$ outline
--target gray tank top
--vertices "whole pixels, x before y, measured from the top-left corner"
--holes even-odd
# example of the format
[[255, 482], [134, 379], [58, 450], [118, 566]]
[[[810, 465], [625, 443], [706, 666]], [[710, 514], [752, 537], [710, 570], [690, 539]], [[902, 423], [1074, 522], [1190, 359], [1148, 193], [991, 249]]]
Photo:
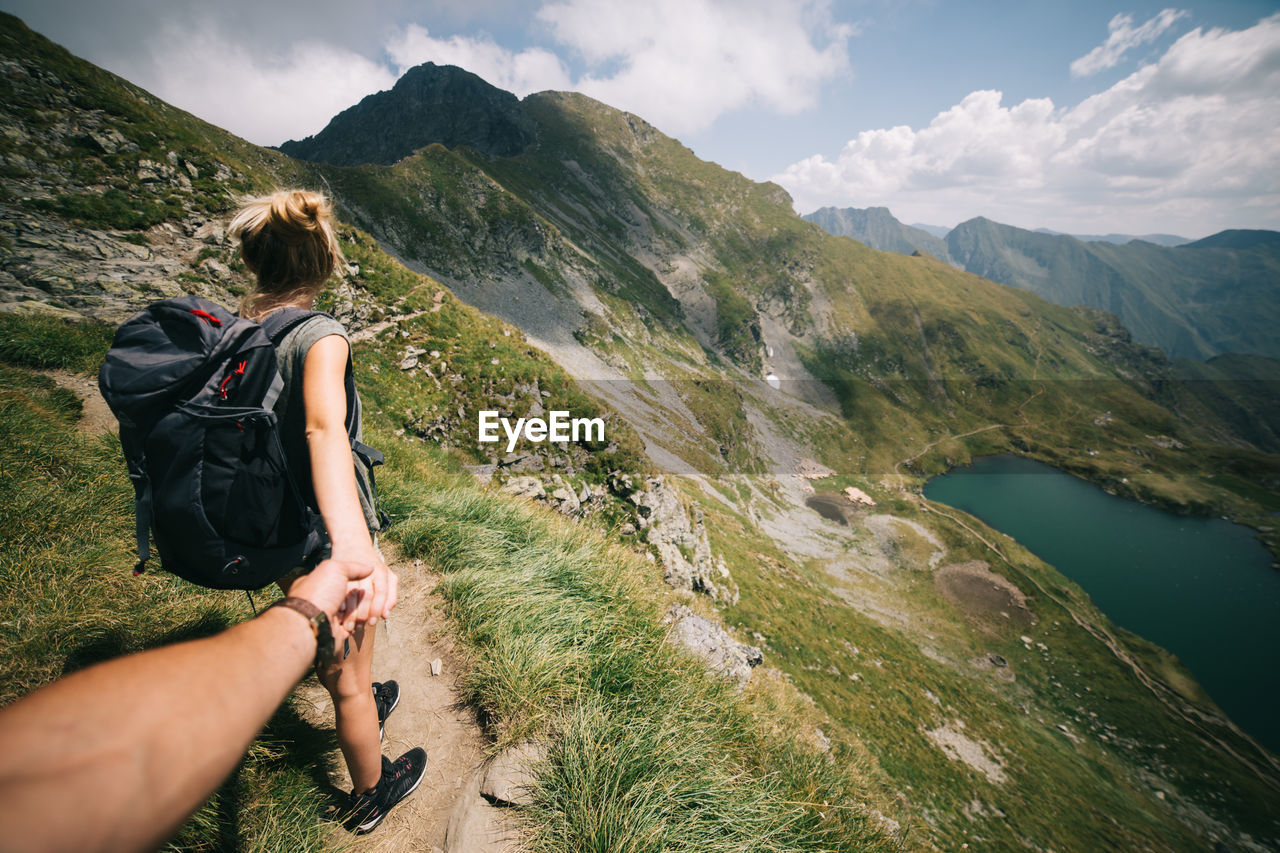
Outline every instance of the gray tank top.
[[[280, 424], [280, 431], [287, 461], [298, 482], [304, 500], [312, 507], [318, 509], [311, 474], [310, 456], [306, 440], [306, 422], [303, 389], [304, 366], [307, 353], [316, 342], [330, 335], [339, 335], [350, 345], [350, 339], [343, 325], [331, 317], [321, 315], [310, 318], [288, 332], [277, 347], [277, 363], [285, 386], [274, 408]], [[359, 500], [370, 532], [376, 532], [380, 526], [366, 465], [352, 452]], [[348, 402], [348, 411], [352, 413], [354, 428], [353, 439], [362, 440], [361, 405], [358, 395]]]

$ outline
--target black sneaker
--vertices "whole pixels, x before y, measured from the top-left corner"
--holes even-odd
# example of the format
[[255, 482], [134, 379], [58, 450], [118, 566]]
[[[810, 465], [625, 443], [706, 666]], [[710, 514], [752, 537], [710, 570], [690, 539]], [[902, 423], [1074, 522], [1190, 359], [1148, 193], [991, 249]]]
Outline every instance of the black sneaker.
[[385, 721], [397, 706], [400, 699], [400, 690], [396, 681], [391, 680], [386, 682], [373, 682], [372, 687], [374, 695], [380, 730], [380, 742], [383, 738], [385, 731]]
[[357, 796], [352, 792], [353, 810], [345, 825], [348, 830], [361, 834], [372, 831], [393, 807], [405, 799], [417, 788], [425, 774], [427, 754], [420, 746], [410, 750], [393, 762], [382, 756], [382, 776], [377, 786], [371, 791]]

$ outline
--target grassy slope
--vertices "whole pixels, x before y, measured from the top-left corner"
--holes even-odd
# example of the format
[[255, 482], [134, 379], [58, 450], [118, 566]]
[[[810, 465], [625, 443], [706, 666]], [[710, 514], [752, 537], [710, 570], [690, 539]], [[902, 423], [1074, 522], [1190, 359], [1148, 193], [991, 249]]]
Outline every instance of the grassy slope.
[[[779, 705], [787, 696], [754, 695], [744, 701], [663, 640], [661, 583], [650, 564], [610, 544], [597, 532], [479, 489], [449, 456], [390, 434], [390, 417], [373, 413], [369, 433], [390, 451], [391, 475], [382, 480], [386, 501], [398, 522], [391, 533], [411, 556], [428, 557], [447, 575], [443, 591], [472, 662], [467, 689], [500, 745], [535, 734], [552, 736], [554, 745], [531, 824], [542, 850], [759, 850], [894, 849], [855, 803], [866, 800], [858, 778], [786, 734], [796, 712]], [[9, 535], [0, 553], [6, 600], [5, 702], [58, 675], [107, 657], [216, 631], [248, 615], [247, 601], [237, 594], [209, 592], [159, 573], [130, 578], [132, 507], [118, 442], [108, 437], [80, 438], [73, 433], [79, 401], [25, 367], [93, 368], [108, 342], [102, 326], [77, 327], [48, 318], [0, 316], [0, 422], [5, 436], [1, 508]], [[286, 705], [221, 792], [185, 829], [175, 844], [182, 849], [319, 849], [325, 831], [323, 777], [313, 763], [329, 737]], [[490, 322], [459, 308], [472, 325]], [[475, 337], [475, 327], [458, 329], [460, 337]]]
[[495, 499], [401, 452], [389, 503], [404, 519], [396, 533], [408, 554], [431, 558], [446, 574], [443, 590], [462, 638], [479, 658], [465, 680], [468, 691], [502, 744], [551, 731], [555, 738], [547, 770], [540, 780], [541, 801], [534, 811], [537, 850], [611, 850], [770, 851], [889, 848], [856, 804], [868, 795], [857, 776], [792, 736], [765, 736], [795, 724], [795, 714], [772, 705], [777, 697], [755, 691], [741, 701], [726, 684], [705, 679], [695, 664], [664, 642], [660, 581], [652, 565], [585, 528], [535, 509]]
[[[637, 159], [643, 193], [630, 186], [625, 197], [639, 209], [678, 218], [692, 210], [730, 212], [720, 230], [689, 215], [690, 228], [701, 227], [727, 269], [750, 268], [750, 254], [763, 244], [779, 268], [809, 258], [842, 327], [858, 334], [857, 350], [819, 349], [813, 362], [844, 367], [845, 408], [864, 459], [843, 469], [877, 478], [889, 472], [926, 473], [978, 453], [1013, 450], [1044, 459], [1144, 499], [1259, 518], [1277, 507], [1275, 458], [1221, 446], [1216, 435], [1177, 418], [1162, 402], [1161, 380], [1170, 368], [1158, 355], [1133, 344], [1112, 319], [1094, 312], [1073, 311], [950, 269], [928, 259], [901, 259], [821, 237], [795, 223], [766, 189], [701, 162], [671, 140], [657, 139], [638, 153], [627, 144], [633, 125], [611, 110], [571, 96], [550, 96], [568, 112], [578, 111], [619, 160]], [[1198, 780], [1221, 761], [1216, 749], [1177, 735], [1186, 723], [1175, 711], [1134, 712], [1152, 704], [1149, 689], [1067, 611], [1096, 627], [1108, 623], [1069, 582], [1057, 601], [1047, 599], [1037, 616], [1053, 629], [1052, 646], [1069, 651], [1053, 661], [1027, 660], [1031, 685], [1005, 695], [991, 727], [1016, 726], [1025, 755], [1019, 797], [1000, 800], [1011, 820], [1010, 836], [1071, 837], [1077, 850], [1119, 831], [1127, 844], [1195, 845], [1168, 822], [1150, 790], [1137, 790], [1127, 766], [1176, 766], [1191, 791], [1216, 799]], [[920, 698], [885, 704], [883, 694], [859, 707], [846, 680], [808, 676], [806, 687], [832, 716], [878, 736], [864, 740], [899, 778], [914, 778], [925, 766], [937, 784], [921, 786], [942, 815], [962, 797], [966, 781], [948, 780], [935, 750], [918, 738], [918, 720], [929, 717]], [[892, 649], [896, 664], [911, 670], [899, 683], [954, 682], [954, 675], [846, 608], [828, 604], [829, 617], [801, 618], [825, 610], [794, 584], [766, 595], [749, 569], [767, 546], [756, 537], [744, 559], [731, 560], [744, 591], [738, 614], [746, 627], [785, 626], [784, 634], [829, 649], [847, 624], [861, 622], [873, 648]], [[1073, 721], [1092, 713], [1124, 732], [1117, 754], [1064, 754], [1062, 740], [1039, 730], [1046, 717]], [[1268, 816], [1275, 790], [1238, 766], [1228, 784], [1256, 832], [1275, 832]], [[997, 564], [1024, 588], [1065, 583], [1054, 571], [984, 527], [983, 533], [1019, 553], [1018, 566]], [[548, 182], [534, 177], [540, 161], [531, 153], [523, 162], [483, 163], [506, 186], [545, 196]], [[913, 468], [896, 464], [935, 440], [997, 423], [1010, 425], [963, 441], [945, 441]], [[1114, 790], [1119, 812], [1090, 812], [1076, 797], [1101, 785]], [[1124, 639], [1151, 673], [1171, 672], [1168, 657], [1131, 637]], [[1032, 726], [1019, 708], [1029, 695], [1059, 696], [1071, 685], [1069, 697], [1050, 701]], [[787, 282], [743, 276], [739, 294], [786, 292]], [[962, 705], [971, 711], [989, 706], [990, 685], [967, 688]], [[554, 217], [582, 245], [591, 245], [592, 231], [568, 216]], [[930, 590], [909, 595], [929, 601], [937, 623], [957, 619]], [[1154, 751], [1133, 761], [1132, 748], [1177, 740], [1176, 757]], [[949, 530], [959, 553], [976, 548], [971, 533], [954, 525]], [[723, 531], [747, 528], [726, 523], [717, 544], [731, 553], [746, 550]], [[1013, 661], [1026, 659], [1020, 643], [1005, 636], [999, 646]], [[955, 642], [982, 654], [987, 639], [959, 633]], [[1185, 439], [1185, 450], [1160, 448], [1151, 435]], [[1066, 831], [1048, 814], [1087, 814]], [[805, 670], [782, 648], [784, 669]], [[1106, 411], [1121, 414], [1102, 427], [1094, 421]], [[1106, 697], [1073, 703], [1075, 692]], [[541, 163], [548, 178], [557, 149]], [[1062, 773], [1075, 774], [1073, 785], [1061, 786]], [[570, 152], [581, 165], [588, 157], [575, 147]], [[572, 136], [555, 125], [559, 144]], [[1042, 809], [1041, 804], [1061, 801], [1061, 809]], [[1185, 685], [1185, 671], [1168, 678]], [[974, 556], [991, 558], [979, 545]]]
[[[215, 632], [252, 614], [245, 596], [198, 589], [164, 573], [132, 577], [132, 497], [118, 440], [77, 434], [78, 399], [29, 367], [50, 367], [90, 372], [101, 360], [112, 331], [98, 326], [73, 327], [61, 320], [0, 316], [0, 429], [3, 433], [0, 468], [0, 512], [6, 533], [0, 549], [0, 575], [6, 618], [0, 625], [0, 640], [5, 648], [1, 700], [6, 703], [56, 677], [110, 657]], [[312, 759], [332, 735], [312, 728], [290, 704], [279, 711], [228, 782], [174, 839], [174, 850], [248, 849], [283, 850], [321, 849], [326, 830], [321, 817], [326, 803]]]
[[[983, 840], [1004, 849], [1031, 842], [1069, 849], [1198, 849], [1204, 836], [1173, 819], [1155, 791], [1172, 789], [1189, 801], [1212, 803], [1209, 813], [1263, 837], [1274, 836], [1275, 781], [1267, 782], [1191, 732], [1182, 713], [1161, 704], [1135, 673], [1074, 619], [1077, 615], [1096, 631], [1114, 630], [1076, 586], [996, 532], [977, 528], [1012, 558], [1006, 563], [973, 542], [970, 532], [903, 503], [886, 507], [899, 516], [925, 522], [942, 533], [950, 549], [948, 560], [983, 559], [1033, 597], [1034, 628], [996, 619], [971, 618], [939, 594], [922, 563], [903, 557], [896, 578], [895, 606], [910, 624], [893, 628], [832, 596], [864, 596], [878, 587], [874, 582], [834, 583], [822, 564], [797, 565], [716, 512], [714, 545], [728, 553], [747, 551], [760, 571], [734, 571], [743, 596], [725, 619], [761, 632], [770, 640], [769, 654], [830, 719], [826, 731], [835, 741], [863, 744], [912, 800], [917, 820], [928, 822], [945, 850], [965, 841]], [[1009, 779], [997, 785], [958, 762], [946, 761], [923, 732], [962, 719], [968, 736], [986, 744], [1005, 761]], [[1128, 635], [1123, 643], [1148, 673], [1182, 687], [1189, 701], [1212, 714], [1213, 706], [1169, 655]], [[1265, 767], [1256, 750], [1222, 725], [1200, 726]], [[993, 653], [1005, 656], [1017, 681], [1002, 680], [991, 667], [974, 667]], [[1048, 646], [1050, 653], [1022, 645], [1023, 633]], [[971, 801], [983, 804], [985, 815], [964, 807]], [[1078, 745], [1058, 728], [1083, 737]]]
[[[637, 254], [676, 251], [701, 257], [706, 285], [736, 329], [748, 328], [756, 312], [781, 312], [811, 345], [808, 362], [815, 375], [836, 385], [858, 449], [836, 467], [873, 479], [914, 470], [897, 464], [943, 438], [1005, 423], [967, 442], [942, 442], [913, 467], [916, 474], [930, 474], [979, 452], [1017, 451], [1063, 467], [1122, 494], [1186, 511], [1228, 515], [1260, 528], [1280, 505], [1280, 471], [1274, 458], [1239, 447], [1231, 419], [1196, 401], [1178, 382], [1174, 365], [1132, 339], [1112, 318], [1092, 310], [1063, 308], [1029, 293], [963, 273], [932, 259], [899, 257], [834, 238], [794, 216], [783, 193], [696, 158], [691, 151], [637, 119], [581, 96], [549, 93], [525, 102], [540, 125], [540, 144], [517, 158], [471, 158], [474, 164], [562, 231], [607, 270], [619, 245]], [[620, 323], [625, 343], [651, 364], [673, 361], [683, 330], [667, 328], [667, 339], [631, 333]], [[833, 323], [814, 329], [809, 312], [819, 294], [829, 306]], [[652, 314], [666, 309], [636, 291], [627, 296]], [[730, 358], [745, 351], [740, 340], [720, 339]], [[1177, 437], [1185, 450], [1162, 448], [1151, 437]], [[1263, 540], [1280, 555], [1280, 539], [1264, 531]], [[737, 359], [751, 373], [759, 364], [749, 357]], [[1093, 421], [1110, 410], [1110, 426], [1100, 427]]]

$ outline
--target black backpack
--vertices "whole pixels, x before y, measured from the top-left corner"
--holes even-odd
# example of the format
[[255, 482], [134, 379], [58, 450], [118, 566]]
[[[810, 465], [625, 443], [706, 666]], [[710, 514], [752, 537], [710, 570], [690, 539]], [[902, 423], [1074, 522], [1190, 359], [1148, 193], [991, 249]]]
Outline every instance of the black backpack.
[[[314, 564], [328, 541], [320, 514], [306, 504], [286, 461], [273, 407], [283, 389], [274, 348], [291, 329], [321, 312], [282, 308], [257, 324], [209, 301], [191, 296], [155, 302], [120, 326], [98, 377], [102, 395], [120, 422], [120, 436], [136, 498], [138, 562], [134, 574], [142, 573], [150, 554], [148, 531], [153, 531], [163, 568], [198, 585], [224, 589], [258, 589], [278, 579], [295, 567]], [[369, 468], [382, 462], [381, 453], [353, 441], [353, 447]], [[349, 362], [346, 376], [350, 432], [355, 387]]]

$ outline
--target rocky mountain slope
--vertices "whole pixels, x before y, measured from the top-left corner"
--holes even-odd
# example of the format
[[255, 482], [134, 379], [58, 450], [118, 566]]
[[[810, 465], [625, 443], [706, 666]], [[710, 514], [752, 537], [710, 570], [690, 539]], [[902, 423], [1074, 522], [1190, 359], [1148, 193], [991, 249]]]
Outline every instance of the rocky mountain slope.
[[[610, 762], [591, 762], [605, 742], [644, 756], [663, 743], [684, 748], [648, 785], [694, 798], [681, 773], [705, 765], [729, 788], [748, 771], [790, 786], [798, 827], [843, 849], [875, 849], [885, 832], [910, 849], [1200, 849], [1218, 843], [1262, 850], [1276, 840], [1277, 760], [1229, 723], [1172, 657], [1115, 628], [1074, 584], [977, 520], [922, 501], [922, 476], [981, 452], [1016, 449], [1146, 499], [1260, 521], [1275, 505], [1277, 461], [1169, 380], [1170, 365], [1101, 312], [1068, 309], [925, 258], [898, 257], [835, 238], [793, 215], [786, 193], [704, 162], [638, 118], [572, 93], [478, 100], [430, 79], [449, 70], [418, 68], [411, 92], [432, 91], [432, 113], [468, 115], [461, 138], [450, 123], [388, 122], [385, 137], [426, 146], [407, 154], [334, 125], [315, 137], [338, 163], [300, 161], [246, 144], [59, 50], [7, 17], [0, 32], [5, 77], [0, 266], [8, 355], [34, 339], [21, 314], [115, 318], [164, 293], [191, 291], [232, 299], [245, 282], [221, 230], [234, 195], [278, 184], [328, 186], [340, 203], [350, 267], [324, 301], [356, 330], [361, 395], [392, 446], [396, 502], [409, 552], [440, 563], [460, 635], [475, 646], [474, 692], [501, 738], [519, 739], [552, 718], [575, 751], [556, 754], [619, 794], [603, 809], [591, 790], [558, 781], [536, 815], [552, 828], [567, 815], [633, 807], [648, 787], [606, 775]], [[722, 655], [714, 666], [746, 680], [760, 725], [792, 729], [809, 751], [761, 752], [752, 733], [726, 747], [711, 734], [734, 706], [696, 694], [636, 717], [636, 701], [666, 687], [646, 677], [660, 633], [610, 646], [655, 591], [639, 578], [676, 587], [669, 633]], [[483, 406], [527, 416], [552, 402], [610, 418], [609, 442], [562, 448], [523, 444], [512, 454], [474, 441], [475, 412]], [[436, 466], [467, 464], [476, 476], [570, 520], [451, 484]], [[516, 152], [483, 151], [482, 141], [501, 116], [532, 131]], [[639, 553], [653, 560], [652, 577], [613, 571]], [[380, 96], [365, 103], [396, 116], [417, 115]], [[535, 620], [516, 593], [549, 602]], [[633, 556], [608, 558], [601, 534]], [[573, 706], [584, 691], [621, 692]]]

